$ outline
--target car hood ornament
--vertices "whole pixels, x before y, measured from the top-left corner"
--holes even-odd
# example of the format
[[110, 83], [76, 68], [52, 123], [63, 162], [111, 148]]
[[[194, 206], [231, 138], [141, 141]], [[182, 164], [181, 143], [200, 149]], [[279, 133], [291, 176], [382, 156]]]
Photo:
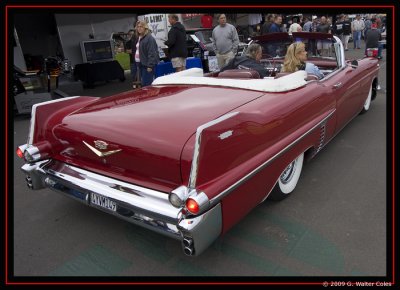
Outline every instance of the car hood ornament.
[[96, 140], [95, 142], [94, 140], [95, 146], [95, 147], [92, 146], [84, 141], [82, 141], [85, 145], [97, 155], [100, 157], [105, 157], [118, 152], [122, 150], [122, 149], [113, 150], [109, 151], [102, 152], [95, 148], [96, 147], [102, 150], [107, 149], [108, 144], [105, 142], [100, 140]]

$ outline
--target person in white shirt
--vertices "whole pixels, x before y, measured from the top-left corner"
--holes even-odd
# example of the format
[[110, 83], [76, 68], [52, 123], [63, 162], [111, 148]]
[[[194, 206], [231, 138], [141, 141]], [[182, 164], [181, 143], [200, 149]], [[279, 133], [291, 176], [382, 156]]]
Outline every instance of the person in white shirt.
[[352, 26], [351, 26], [353, 34], [353, 37], [354, 49], [361, 49], [361, 38], [362, 32], [365, 28], [365, 25], [363, 20], [361, 20], [361, 16], [359, 15], [357, 15], [355, 20], [352, 22]]
[[298, 20], [295, 16], [292, 21], [294, 22], [290, 25], [288, 32], [291, 36], [292, 32], [297, 32], [302, 31], [302, 29], [301, 25], [297, 23], [298, 21]]

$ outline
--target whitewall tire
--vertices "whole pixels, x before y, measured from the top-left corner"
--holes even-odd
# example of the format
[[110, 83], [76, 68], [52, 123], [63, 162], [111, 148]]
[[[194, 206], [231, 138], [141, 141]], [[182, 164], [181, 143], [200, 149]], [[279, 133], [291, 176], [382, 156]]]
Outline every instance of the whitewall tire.
[[274, 200], [281, 200], [287, 197], [290, 193], [294, 191], [301, 174], [303, 163], [304, 157], [304, 153], [302, 153], [293, 161], [286, 167], [279, 177], [277, 182], [274, 188], [268, 197], [269, 199]]
[[372, 84], [369, 91], [369, 93], [361, 111], [360, 114], [364, 114], [365, 113], [369, 110], [371, 104], [372, 96]]

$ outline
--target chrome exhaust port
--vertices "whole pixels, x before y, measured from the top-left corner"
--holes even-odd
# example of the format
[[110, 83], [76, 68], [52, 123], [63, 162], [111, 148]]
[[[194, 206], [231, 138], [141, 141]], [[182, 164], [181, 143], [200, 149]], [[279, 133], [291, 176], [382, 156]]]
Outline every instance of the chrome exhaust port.
[[189, 256], [193, 256], [194, 254], [194, 243], [192, 238], [188, 237], [184, 237], [183, 241], [182, 242], [184, 250], [184, 253]]

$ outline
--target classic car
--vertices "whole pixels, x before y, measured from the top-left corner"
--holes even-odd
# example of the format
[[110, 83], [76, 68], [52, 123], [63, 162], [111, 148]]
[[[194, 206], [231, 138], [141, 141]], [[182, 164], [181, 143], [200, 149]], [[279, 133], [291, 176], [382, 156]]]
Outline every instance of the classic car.
[[[186, 255], [197, 256], [208, 248], [219, 236], [223, 235], [265, 199], [282, 200], [294, 192], [302, 170], [303, 162], [315, 156], [354, 117], [369, 110], [371, 102], [377, 94], [379, 64], [376, 58], [367, 58], [346, 61], [342, 44], [338, 38], [330, 34], [300, 33], [276, 33], [257, 37], [253, 39], [274, 55], [265, 55], [264, 64], [271, 74], [262, 80], [254, 70], [238, 69], [204, 74], [201, 68], [194, 68], [157, 78], [150, 86], [104, 98], [81, 96], [54, 100], [34, 105], [27, 144], [17, 147], [17, 154], [26, 161], [22, 168], [29, 188], [36, 190], [48, 188], [133, 223], [179, 240]], [[332, 42], [331, 57], [317, 57], [310, 51], [309, 61], [319, 66], [325, 77], [319, 80], [303, 71], [283, 74], [280, 70], [287, 45], [295, 41], [302, 40], [311, 51], [312, 43], [322, 39]]]

